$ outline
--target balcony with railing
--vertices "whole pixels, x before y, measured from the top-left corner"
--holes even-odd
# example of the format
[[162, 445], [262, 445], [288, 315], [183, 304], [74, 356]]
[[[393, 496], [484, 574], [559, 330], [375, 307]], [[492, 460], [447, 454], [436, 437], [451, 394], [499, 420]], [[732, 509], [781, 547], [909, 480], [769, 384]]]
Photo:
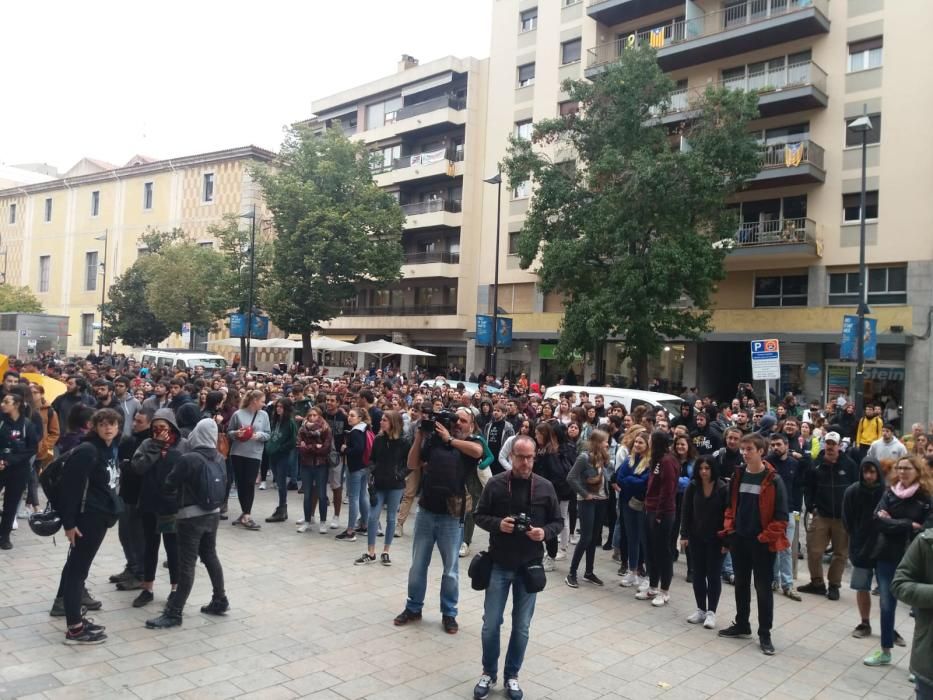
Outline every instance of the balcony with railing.
[[587, 8], [587, 14], [596, 21], [606, 26], [610, 26], [629, 21], [674, 7], [682, 7], [685, 0], [589, 0]]
[[402, 156], [373, 169], [376, 183], [381, 186], [415, 179], [428, 178], [436, 179], [446, 177], [455, 177], [463, 175], [464, 146], [461, 144], [455, 147], [438, 149], [433, 151]]
[[587, 78], [597, 74], [605, 65], [618, 59], [627, 47], [648, 45], [656, 48], [658, 62], [662, 69], [669, 71], [720, 59], [822, 33], [829, 32], [828, 0], [749, 0], [698, 17], [663, 25], [651, 30], [631, 34], [597, 46], [588, 50]]
[[762, 147], [762, 168], [758, 175], [748, 182], [748, 189], [754, 189], [769, 187], [780, 187], [799, 184], [820, 183], [825, 182], [824, 149], [808, 139], [797, 142], [770, 144]]
[[730, 267], [735, 267], [736, 263], [741, 264], [748, 259], [765, 256], [772, 260], [812, 259], [821, 256], [821, 251], [816, 234], [816, 224], [812, 219], [804, 218], [780, 218], [769, 220], [741, 223], [732, 240], [728, 241]]
[[403, 106], [394, 111], [385, 114], [383, 122], [378, 125], [370, 125], [358, 137], [370, 144], [390, 138], [422, 130], [439, 131], [450, 125], [462, 126], [466, 119], [466, 99], [445, 94]]
[[342, 308], [342, 316], [443, 316], [454, 315], [458, 312], [456, 304], [428, 304], [424, 305], [408, 304], [399, 304], [395, 305], [369, 305], [365, 306], [355, 305], [348, 305]]
[[404, 106], [395, 112], [395, 119], [398, 123], [403, 120], [443, 109], [450, 109], [456, 111], [461, 111], [466, 109], [466, 100], [447, 95], [443, 95], [420, 102]]
[[462, 204], [460, 200], [453, 200], [438, 198], [424, 201], [400, 205], [406, 217], [404, 226], [405, 230], [439, 227], [453, 227], [460, 226], [461, 220]]
[[459, 264], [460, 260], [460, 256], [459, 252], [442, 251], [429, 251], [425, 252], [405, 252], [403, 261], [405, 265], [445, 264]]

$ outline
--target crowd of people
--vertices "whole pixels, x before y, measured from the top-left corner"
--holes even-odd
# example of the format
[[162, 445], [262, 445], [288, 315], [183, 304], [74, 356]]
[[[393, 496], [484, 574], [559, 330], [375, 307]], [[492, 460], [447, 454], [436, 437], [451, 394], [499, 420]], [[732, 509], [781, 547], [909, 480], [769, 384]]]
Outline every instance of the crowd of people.
[[[200, 367], [188, 373], [97, 359], [66, 364], [14, 363], [3, 378], [0, 429], [0, 487], [4, 491], [0, 549], [10, 549], [18, 515], [43, 514], [37, 475], [61, 461], [66, 483], [54, 508], [71, 546], [51, 614], [66, 617], [68, 644], [100, 644], [107, 633], [86, 614], [102, 606], [84, 586], [96, 552], [114, 523], [127, 563], [109, 579], [121, 591], [135, 591], [134, 607], [152, 604], [161, 549], [165, 552], [170, 584], [161, 614], [145, 622], [154, 629], [180, 626], [199, 558], [207, 569], [214, 595], [200, 611], [221, 616], [229, 607], [215, 541], [221, 520], [248, 532], [263, 529], [254, 514], [256, 490], [274, 483], [278, 503], [265, 524], [288, 524], [291, 491], [297, 533], [315, 532], [366, 547], [352, 563], [391, 565], [395, 538], [411, 537], [412, 555], [405, 606], [395, 625], [421, 621], [432, 551], [437, 547], [442, 561], [440, 604], [443, 630], [458, 632], [459, 559], [469, 556], [472, 585], [487, 591], [483, 630], [483, 673], [473, 695], [484, 699], [497, 680], [499, 629], [510, 590], [513, 598], [513, 628], [503, 671], [508, 698], [522, 698], [518, 680], [537, 592], [559, 567], [567, 587], [605, 586], [594, 565], [601, 550], [617, 565], [619, 587], [657, 608], [677, 596], [673, 563], [683, 556], [696, 608], [685, 621], [736, 639], [751, 637], [751, 587], [756, 588], [758, 641], [763, 654], [773, 654], [774, 594], [798, 601], [804, 593], [839, 600], [848, 561], [857, 604], [856, 638], [870, 636], [872, 591], [880, 594], [880, 649], [863, 660], [868, 667], [890, 664], [892, 646], [907, 643], [894, 629], [898, 598], [913, 606], [917, 621], [911, 666], [922, 698], [933, 692], [933, 633], [931, 629], [933, 442], [919, 423], [902, 439], [872, 404], [858, 418], [850, 401], [802, 404], [791, 394], [766, 411], [747, 384], [722, 404], [689, 390], [676, 416], [659, 406], [606, 403], [598, 385], [544, 399], [544, 388], [521, 377], [500, 382], [489, 376], [473, 393], [454, 380], [421, 386], [425, 374], [404, 374], [391, 367], [347, 372], [336, 378], [295, 367], [260, 377], [241, 369], [209, 375]], [[715, 619], [724, 583], [735, 585], [736, 617], [723, 627]], [[29, 370], [65, 382], [66, 392], [47, 403], [44, 385], [20, 377]], [[809, 583], [795, 588], [796, 559], [805, 546]], [[488, 552], [473, 552], [475, 526], [490, 532]]]

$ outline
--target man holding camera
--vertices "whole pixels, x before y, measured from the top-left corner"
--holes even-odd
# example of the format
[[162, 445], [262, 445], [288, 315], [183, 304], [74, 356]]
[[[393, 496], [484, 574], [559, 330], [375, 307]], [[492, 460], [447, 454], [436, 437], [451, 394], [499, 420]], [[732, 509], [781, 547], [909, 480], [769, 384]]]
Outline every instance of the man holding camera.
[[459, 594], [459, 549], [462, 539], [465, 512], [472, 507], [466, 488], [466, 477], [483, 456], [483, 446], [475, 435], [474, 415], [470, 409], [461, 407], [454, 412], [426, 413], [414, 435], [408, 458], [408, 466], [411, 470], [407, 487], [416, 492], [420, 482], [421, 490], [412, 543], [412, 563], [409, 571], [406, 607], [393, 621], [398, 626], [421, 620], [427, 584], [427, 573], [434, 547], [438, 547], [443, 563], [440, 597], [443, 629], [449, 634], [456, 634], [459, 628], [456, 619]]
[[529, 638], [529, 629], [535, 606], [537, 592], [543, 589], [546, 580], [542, 562], [544, 552], [542, 544], [545, 539], [557, 538], [563, 527], [558, 498], [550, 481], [532, 473], [536, 447], [534, 439], [526, 435], [519, 435], [512, 445], [512, 470], [492, 477], [484, 489], [474, 516], [477, 525], [490, 532], [489, 553], [491, 568], [486, 592], [482, 634], [482, 655], [483, 673], [474, 689], [474, 699], [486, 699], [496, 682], [500, 649], [500, 629], [510, 588], [513, 596], [512, 627], [504, 668], [507, 698], [519, 700], [524, 696], [517, 680]]

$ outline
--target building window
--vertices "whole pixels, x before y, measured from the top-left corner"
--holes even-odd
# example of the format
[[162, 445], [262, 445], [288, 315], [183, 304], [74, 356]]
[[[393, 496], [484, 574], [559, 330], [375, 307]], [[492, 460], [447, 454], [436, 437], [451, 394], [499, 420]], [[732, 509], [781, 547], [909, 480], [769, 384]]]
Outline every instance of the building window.
[[869, 305], [898, 304], [907, 304], [907, 267], [877, 267], [868, 269], [868, 279], [867, 300]]
[[829, 287], [828, 304], [834, 306], [853, 306], [858, 304], [858, 272], [829, 273]]
[[372, 129], [397, 122], [397, 114], [403, 105], [403, 98], [401, 96], [366, 106], [366, 129]]
[[[843, 194], [843, 219], [844, 223], [855, 223], [860, 222], [861, 218], [860, 201], [861, 193]], [[876, 189], [875, 191], [866, 191], [866, 205], [865, 218], [868, 220], [874, 220], [878, 218], [879, 208], [878, 204], [879, 200], [879, 194]]]
[[374, 172], [385, 172], [393, 169], [396, 160], [401, 159], [401, 144], [387, 147], [373, 152], [372, 157], [372, 162], [371, 167]]
[[16, 224], [17, 206], [15, 203], [11, 203], [9, 210], [9, 224]]
[[561, 43], [561, 64], [564, 65], [580, 61], [581, 60], [582, 44], [582, 40], [579, 38]]
[[754, 306], [758, 308], [773, 307], [790, 307], [807, 306], [808, 277], [804, 275], [792, 275], [790, 276], [768, 276], [756, 277], [755, 284]]
[[85, 287], [85, 291], [95, 291], [97, 288], [97, 281], [99, 266], [98, 251], [86, 252], [85, 265], [86, 270]]
[[143, 186], [144, 190], [143, 195], [143, 206], [144, 210], [151, 210], [153, 207], [153, 182], [145, 182]]
[[579, 101], [565, 101], [558, 104], [558, 108], [559, 116], [564, 117], [575, 115], [579, 112]]
[[[881, 113], [875, 113], [867, 115], [871, 121], [872, 129], [866, 132], [866, 144], [876, 144], [880, 142], [881, 128]], [[846, 121], [846, 147], [854, 147], [861, 146], [862, 140], [862, 133], [855, 132], [848, 128], [849, 124], [857, 118], [857, 117]]]
[[561, 5], [562, 3], [562, 7], [568, 7], [577, 4], [583, 0], [562, 0]]
[[518, 250], [520, 232], [509, 232], [508, 237], [508, 255], [519, 255], [519, 248]]
[[515, 130], [514, 128], [515, 137], [519, 139], [531, 140], [533, 129], [532, 119], [520, 121], [515, 123]]
[[100, 191], [92, 191], [91, 196], [91, 216], [96, 218], [99, 214], [100, 210]]
[[520, 13], [520, 32], [527, 32], [536, 29], [538, 14], [538, 9], [535, 7]]
[[876, 68], [882, 66], [883, 38], [879, 36], [874, 38], [849, 44], [848, 65], [848, 71], [849, 73]]
[[51, 259], [49, 255], [45, 255], [39, 257], [39, 292], [44, 293], [49, 291], [50, 279], [50, 267]]
[[214, 173], [205, 173], [203, 176], [203, 185], [202, 198], [205, 203], [213, 202], [214, 198]]
[[531, 191], [531, 184], [529, 180], [526, 180], [513, 188], [512, 195], [512, 199], [522, 199], [530, 197]]
[[44, 221], [47, 223], [51, 222], [52, 218], [52, 198], [46, 198], [44, 204]]
[[95, 314], [81, 314], [81, 344], [84, 346], [89, 346], [93, 345], [94, 337], [94, 324]]
[[525, 87], [533, 85], [535, 80], [535, 63], [529, 63], [519, 66], [518, 67], [518, 87]]

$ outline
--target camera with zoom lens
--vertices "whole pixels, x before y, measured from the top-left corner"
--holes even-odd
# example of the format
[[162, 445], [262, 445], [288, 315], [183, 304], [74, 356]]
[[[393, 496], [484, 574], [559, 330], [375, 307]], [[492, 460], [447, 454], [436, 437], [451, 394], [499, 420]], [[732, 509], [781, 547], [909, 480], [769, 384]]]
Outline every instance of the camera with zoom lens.
[[451, 430], [456, 418], [455, 412], [445, 409], [437, 412], [431, 411], [425, 411], [421, 420], [420, 429], [427, 434], [433, 434], [436, 429], [436, 425], [439, 423], [449, 431]]
[[529, 531], [532, 527], [530, 517], [524, 513], [518, 513], [520, 514], [511, 516], [514, 524], [513, 533], [516, 534], [523, 534]]

